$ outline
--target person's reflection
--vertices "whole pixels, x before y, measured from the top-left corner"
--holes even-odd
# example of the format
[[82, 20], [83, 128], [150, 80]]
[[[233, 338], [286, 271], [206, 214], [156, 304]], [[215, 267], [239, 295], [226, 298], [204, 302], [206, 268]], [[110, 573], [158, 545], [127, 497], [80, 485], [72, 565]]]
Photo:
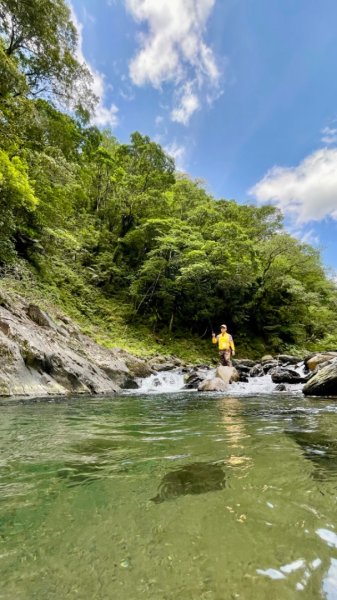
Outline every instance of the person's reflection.
[[244, 439], [250, 437], [246, 430], [244, 422], [242, 418], [242, 404], [238, 398], [225, 397], [219, 401], [218, 405], [221, 416], [221, 421], [226, 431], [226, 437], [229, 448], [233, 451], [226, 461], [229, 466], [236, 467], [240, 467], [241, 472], [239, 476], [241, 478], [246, 476], [253, 463], [252, 457], [248, 456], [244, 453], [245, 448]]

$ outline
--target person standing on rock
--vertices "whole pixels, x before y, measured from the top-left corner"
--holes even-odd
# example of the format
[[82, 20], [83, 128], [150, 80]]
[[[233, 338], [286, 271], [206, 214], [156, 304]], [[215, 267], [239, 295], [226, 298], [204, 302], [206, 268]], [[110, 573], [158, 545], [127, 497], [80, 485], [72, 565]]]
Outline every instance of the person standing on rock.
[[213, 344], [218, 344], [220, 360], [220, 363], [224, 366], [232, 366], [231, 357], [235, 355], [235, 348], [233, 339], [231, 335], [227, 331], [227, 326], [223, 324], [220, 328], [221, 333], [217, 335], [212, 331], [212, 340]]

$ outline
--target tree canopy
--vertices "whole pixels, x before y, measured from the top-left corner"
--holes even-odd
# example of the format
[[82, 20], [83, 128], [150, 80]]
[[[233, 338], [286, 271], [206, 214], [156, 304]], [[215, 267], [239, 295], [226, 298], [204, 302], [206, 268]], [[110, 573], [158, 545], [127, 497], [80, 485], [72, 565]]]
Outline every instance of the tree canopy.
[[77, 285], [76, 295], [87, 289], [100, 290], [106, 299], [117, 298], [128, 306], [131, 320], [138, 319], [154, 329], [201, 334], [212, 324], [227, 322], [232, 332], [254, 343], [255, 339], [277, 351], [289, 345], [313, 343], [337, 331], [336, 317], [337, 299], [336, 286], [326, 275], [317, 251], [288, 234], [283, 227], [281, 214], [274, 207], [239, 204], [232, 200], [212, 198], [201, 182], [175, 171], [174, 162], [160, 145], [138, 132], [132, 133], [129, 143], [121, 143], [108, 132], [87, 125], [79, 113], [61, 111], [59, 101], [91, 109], [93, 95], [87, 93], [91, 75], [76, 59], [77, 34], [68, 8], [63, 0], [0, 0], [0, 267], [13, 265], [19, 256], [43, 278], [52, 276], [58, 264], [66, 270], [63, 285]]

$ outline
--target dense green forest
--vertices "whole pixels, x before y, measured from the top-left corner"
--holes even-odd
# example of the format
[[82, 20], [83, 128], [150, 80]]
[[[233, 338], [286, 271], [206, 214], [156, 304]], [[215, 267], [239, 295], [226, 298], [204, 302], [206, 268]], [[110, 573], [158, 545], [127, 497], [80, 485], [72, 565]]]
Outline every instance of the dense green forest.
[[280, 213], [272, 206], [241, 205], [232, 200], [212, 198], [203, 183], [176, 171], [174, 162], [156, 142], [137, 132], [131, 134], [129, 144], [121, 143], [108, 131], [101, 131], [90, 125], [90, 115], [96, 100], [90, 89], [90, 72], [76, 60], [77, 33], [71, 21], [69, 10], [63, 0], [0, 0], [0, 257], [1, 285], [54, 302], [80, 321], [102, 342], [113, 345], [122, 344], [136, 351], [169, 351], [191, 346], [208, 349], [210, 329], [225, 321], [237, 340], [240, 354], [300, 348], [335, 348], [337, 344], [337, 287], [326, 275], [318, 252], [309, 245], [300, 242], [285, 231]]

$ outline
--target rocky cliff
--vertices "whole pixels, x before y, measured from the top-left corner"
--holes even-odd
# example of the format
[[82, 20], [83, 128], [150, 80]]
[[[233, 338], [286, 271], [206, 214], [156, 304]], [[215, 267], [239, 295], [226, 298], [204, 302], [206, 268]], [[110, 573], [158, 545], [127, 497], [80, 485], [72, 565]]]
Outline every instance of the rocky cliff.
[[137, 376], [147, 376], [152, 372], [151, 368], [143, 361], [119, 349], [107, 349], [97, 344], [89, 337], [81, 333], [79, 327], [66, 316], [56, 311], [52, 317], [36, 305], [30, 304], [20, 297], [10, 297], [1, 291], [0, 300], [0, 396], [42, 396], [76, 394], [104, 394], [116, 392]]

